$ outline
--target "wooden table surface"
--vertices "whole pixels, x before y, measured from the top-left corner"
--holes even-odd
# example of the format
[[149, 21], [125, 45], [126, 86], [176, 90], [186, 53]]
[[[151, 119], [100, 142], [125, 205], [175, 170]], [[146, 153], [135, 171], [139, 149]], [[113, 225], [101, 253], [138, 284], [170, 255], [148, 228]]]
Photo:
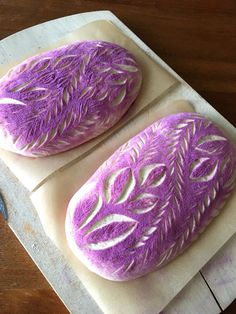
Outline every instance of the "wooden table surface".
[[[53, 19], [68, 15], [90, 11], [101, 10], [110, 10], [114, 13], [133, 31], [197, 91], [207, 100], [223, 115], [236, 126], [236, 0], [214, 1], [199, 0], [195, 1], [185, 0], [178, 1], [174, 0], [127, 0], [99, 0], [95, 1], [81, 0], [0, 0], [0, 40], [5, 37], [25, 28]], [[63, 305], [1, 217], [0, 218], [0, 314], [29, 313], [69, 313]], [[236, 304], [235, 301], [224, 313], [236, 313]]]

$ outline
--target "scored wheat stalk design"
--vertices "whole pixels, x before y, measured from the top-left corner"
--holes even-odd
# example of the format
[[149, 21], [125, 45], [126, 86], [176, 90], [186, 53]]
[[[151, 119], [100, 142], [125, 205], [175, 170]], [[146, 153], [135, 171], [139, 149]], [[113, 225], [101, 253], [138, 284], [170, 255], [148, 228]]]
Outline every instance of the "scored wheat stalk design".
[[[7, 138], [3, 141], [8, 141], [14, 150], [35, 156], [46, 155], [52, 152], [62, 151], [82, 143], [102, 133], [116, 123], [136, 98], [141, 84], [141, 72], [135, 60], [127, 50], [114, 44], [97, 41], [79, 43], [34, 57], [24, 62], [13, 69], [0, 81], [0, 122], [7, 130]], [[21, 123], [14, 126], [12, 121], [21, 117]], [[8, 110], [14, 119], [6, 120]]]
[[[177, 177], [177, 183], [173, 186], [172, 191], [174, 191], [173, 197], [174, 197], [176, 204], [180, 204], [177, 200], [176, 195], [182, 198], [182, 194], [178, 193], [182, 188], [184, 184], [183, 175], [184, 156], [189, 148], [190, 139], [203, 127], [207, 128], [212, 123], [209, 121], [203, 121], [200, 116], [194, 115], [197, 119], [199, 116], [199, 120], [195, 121], [192, 119], [184, 119], [177, 125], [176, 129], [169, 134], [170, 137], [169, 152], [168, 156], [170, 161], [171, 172], [172, 176], [175, 173]], [[156, 266], [157, 267], [164, 264], [172, 259], [183, 250], [184, 244], [190, 240], [193, 241], [196, 237], [196, 230], [202, 223], [202, 219], [205, 215], [205, 211], [211, 206], [215, 206], [213, 203], [220, 189], [220, 175], [219, 178], [215, 183], [208, 194], [205, 194], [204, 188], [200, 193], [205, 196], [200, 204], [196, 203], [193, 207], [193, 213], [186, 217], [184, 223], [186, 227], [182, 234], [164, 251], [160, 257], [160, 259]], [[224, 188], [224, 196], [220, 203], [214, 210], [211, 217], [202, 226], [202, 230], [209, 224], [213, 217], [219, 214], [220, 209], [222, 208], [226, 200], [232, 191], [235, 184], [235, 174], [233, 174], [233, 167], [230, 171], [232, 178]], [[222, 166], [226, 166], [224, 165], [231, 160], [228, 156], [226, 161], [221, 161]], [[223, 167], [221, 167], [221, 173], [223, 173]], [[182, 140], [179, 139], [183, 134]], [[180, 149], [176, 148], [179, 144]], [[174, 156], [177, 152], [177, 157]], [[176, 207], [180, 210], [179, 206]]]
[[[107, 249], [115, 257], [117, 253], [117, 260], [111, 268], [109, 278], [121, 278], [136, 277], [139, 272], [143, 274], [151, 267], [152, 270], [165, 264], [182, 252], [204, 229], [209, 222], [219, 213], [219, 209], [223, 206], [233, 187], [235, 177], [233, 163], [235, 162], [233, 150], [228, 141], [212, 123], [197, 114], [180, 114], [181, 118], [175, 119], [170, 128], [166, 122], [165, 118], [154, 124], [136, 136], [125, 144], [101, 166], [99, 170], [90, 180], [98, 194], [91, 207], [91, 201], [88, 211], [89, 215], [83, 212], [80, 219], [82, 225], [77, 232], [81, 234], [81, 248], [85, 250], [87, 254], [94, 254], [98, 259]], [[126, 258], [121, 262], [118, 257], [119, 252], [124, 250]], [[194, 190], [194, 193], [189, 201], [189, 192]], [[97, 182], [102, 175], [102, 185]], [[79, 208], [87, 207], [82, 202]]]

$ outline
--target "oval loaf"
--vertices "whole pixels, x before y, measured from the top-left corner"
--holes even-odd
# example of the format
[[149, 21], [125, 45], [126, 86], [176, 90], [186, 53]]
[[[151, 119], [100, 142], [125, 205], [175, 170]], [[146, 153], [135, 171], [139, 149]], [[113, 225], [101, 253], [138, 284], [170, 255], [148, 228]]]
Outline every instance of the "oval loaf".
[[222, 207], [232, 190], [235, 176], [236, 159], [235, 148], [217, 126], [205, 118], [195, 113], [181, 113], [168, 116], [153, 124], [123, 145], [101, 166], [87, 182], [73, 197], [69, 203], [66, 220], [66, 233], [69, 245], [74, 253], [91, 270], [108, 279], [115, 280], [126, 280], [139, 277], [164, 265], [181, 253], [196, 239]]
[[28, 59], [11, 70], [0, 81], [0, 147], [27, 156], [43, 156], [55, 154], [73, 148], [99, 135], [114, 125], [124, 114], [135, 100], [139, 91], [141, 83], [141, 71], [133, 56], [125, 49], [115, 44], [101, 41], [84, 41], [53, 50]]

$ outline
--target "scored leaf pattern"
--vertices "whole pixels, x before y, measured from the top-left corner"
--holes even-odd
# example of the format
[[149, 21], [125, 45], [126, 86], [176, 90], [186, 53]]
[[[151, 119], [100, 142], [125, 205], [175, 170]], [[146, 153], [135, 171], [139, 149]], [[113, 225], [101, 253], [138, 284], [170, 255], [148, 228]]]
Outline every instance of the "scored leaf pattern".
[[209, 158], [200, 158], [192, 164], [193, 168], [193, 169], [190, 175], [190, 179], [191, 179], [194, 181], [202, 182], [206, 182], [211, 180], [215, 177], [217, 170], [218, 166], [218, 162], [214, 162], [216, 163], [213, 165], [209, 163]]
[[105, 186], [105, 191], [104, 191], [108, 203], [111, 199], [111, 196], [115, 202], [116, 200], [116, 203], [121, 203], [125, 201], [129, 195], [128, 195], [132, 190], [134, 182], [133, 176], [132, 172], [130, 168], [124, 168], [120, 170], [119, 170], [114, 173], [111, 174], [106, 181]]
[[[79, 214], [84, 206], [78, 202], [74, 209], [75, 222], [66, 226], [72, 235], [72, 239], [81, 253], [93, 263], [92, 269], [106, 278], [118, 280], [125, 280], [138, 277], [165, 264], [178, 255], [191, 244], [205, 228], [210, 221], [217, 215], [232, 191], [234, 185], [236, 160], [235, 149], [229, 141], [214, 124], [197, 114], [189, 113], [183, 113], [163, 118], [130, 140], [114, 153], [89, 180], [96, 186], [92, 193], [98, 194], [102, 202], [102, 206], [86, 227], [76, 234], [73, 231], [80, 222]], [[82, 195], [82, 199], [90, 199], [91, 193]], [[214, 154], [211, 153], [214, 146]]]
[[138, 195], [132, 199], [131, 199], [129, 204], [128, 207], [133, 212], [137, 214], [144, 214], [152, 210], [156, 205], [158, 201], [158, 197], [153, 194], [149, 193], [141, 193]]
[[60, 48], [29, 59], [14, 68], [0, 80], [0, 121], [4, 136], [0, 140], [4, 148], [28, 156], [41, 156], [55, 154], [77, 146], [104, 132], [116, 123], [128, 109], [138, 95], [141, 83], [141, 72], [137, 63], [131, 54], [125, 49], [115, 44], [99, 41], [86, 41]]
[[145, 183], [153, 187], [157, 187], [157, 186], [162, 184], [165, 179], [166, 175], [166, 169], [165, 164], [152, 164], [150, 165], [145, 166], [140, 170], [139, 174], [140, 184], [142, 185]]
[[[129, 217], [122, 215], [114, 214], [110, 214], [112, 215], [108, 215], [101, 220], [90, 228], [90, 230], [85, 234], [90, 235], [87, 240], [88, 242], [87, 247], [94, 250], [101, 250], [106, 249], [112, 247], [126, 239], [129, 235], [133, 233], [133, 232], [137, 226], [137, 222]], [[117, 234], [116, 229], [119, 229], [119, 234]], [[104, 236], [104, 232], [108, 236], [106, 237]], [[109, 227], [112, 227], [110, 231]], [[107, 233], [108, 229], [109, 230], [108, 235]], [[93, 236], [91, 240], [91, 235]]]

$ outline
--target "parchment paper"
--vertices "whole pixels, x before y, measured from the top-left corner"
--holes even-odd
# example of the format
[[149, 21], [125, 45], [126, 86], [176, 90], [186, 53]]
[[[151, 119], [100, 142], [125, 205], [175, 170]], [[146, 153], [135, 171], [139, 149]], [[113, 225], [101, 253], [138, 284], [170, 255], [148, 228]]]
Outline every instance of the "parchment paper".
[[236, 200], [236, 192], [231, 198], [224, 210], [212, 223], [197, 241], [183, 254], [166, 266], [159, 270], [141, 278], [127, 282], [114, 282], [106, 280], [90, 272], [73, 254], [68, 247], [66, 240], [64, 229], [64, 224], [66, 212], [66, 207], [72, 195], [84, 183], [103, 161], [107, 159], [118, 147], [147, 126], [158, 119], [172, 113], [187, 111], [194, 111], [187, 101], [178, 101], [168, 105], [160, 106], [156, 105], [140, 115], [84, 159], [78, 162], [68, 169], [61, 172], [51, 179], [31, 195], [31, 199], [38, 212], [40, 218], [47, 234], [57, 246], [65, 255], [68, 262], [73, 268], [80, 279], [87, 289], [104, 312], [110, 314], [150, 314], [159, 313], [187, 283], [235, 232], [236, 218], [235, 204]]
[[[108, 21], [97, 21], [88, 24], [82, 27], [77, 31], [70, 34], [62, 40], [52, 47], [48, 47], [48, 50], [80, 40], [93, 40], [97, 39], [112, 42], [121, 45], [133, 53], [141, 68], [143, 76], [143, 83], [138, 97], [124, 116], [114, 127], [98, 137], [68, 152], [62, 153], [57, 155], [44, 158], [31, 158], [23, 157], [13, 153], [2, 150], [0, 150], [0, 155], [3, 160], [25, 186], [27, 188], [32, 191], [48, 176], [56, 170], [62, 167], [79, 156], [84, 156], [90, 150], [106, 138], [110, 134], [116, 132], [125, 123], [146, 107], [155, 99], [157, 99], [172, 88], [176, 84], [178, 84], [177, 80], [159, 65], [155, 62], [139, 47], [130, 39], [121, 32], [118, 28]], [[11, 65], [4, 64], [0, 70], [0, 77], [4, 75]]]
[[[168, 265], [159, 270], [139, 279], [126, 282], [113, 282], [103, 279], [87, 270], [85, 266], [80, 263], [67, 246], [64, 230], [64, 222], [67, 204], [71, 197], [105, 159], [111, 155], [119, 146], [158, 118], [174, 112], [189, 111], [193, 110], [189, 103], [181, 101], [162, 106], [158, 103], [159, 98], [168, 92], [178, 83], [165, 71], [148, 57], [145, 53], [126, 37], [114, 26], [106, 22], [94, 22], [84, 27], [86, 34], [80, 32], [66, 38], [64, 44], [81, 36], [92, 40], [90, 36], [119, 43], [125, 43], [127, 48], [136, 55], [139, 50], [142, 67], [146, 67], [146, 63], [150, 65], [145, 76], [149, 82], [148, 86], [143, 85], [142, 95], [146, 95], [137, 107], [127, 114], [128, 119], [139, 111], [139, 114], [128, 123], [108, 137], [111, 131], [95, 140], [87, 143], [87, 147], [82, 146], [78, 149], [49, 158], [31, 159], [0, 151], [0, 155], [11, 169], [26, 186], [32, 191], [39, 183], [55, 170], [59, 168], [56, 174], [48, 178], [48, 180], [31, 194], [31, 199], [38, 213], [46, 233], [63, 253], [67, 260], [90, 293], [105, 313], [114, 314], [149, 314], [158, 313], [185, 285], [235, 232], [236, 226], [236, 213], [235, 209], [236, 199], [236, 192], [232, 196], [222, 212], [213, 222], [196, 242], [183, 254]], [[168, 83], [158, 92], [158, 83], [163, 80]], [[69, 161], [70, 167], [64, 165]], [[119, 37], [121, 41], [117, 42]], [[102, 142], [98, 144], [97, 140]], [[154, 95], [149, 98], [150, 94]]]

